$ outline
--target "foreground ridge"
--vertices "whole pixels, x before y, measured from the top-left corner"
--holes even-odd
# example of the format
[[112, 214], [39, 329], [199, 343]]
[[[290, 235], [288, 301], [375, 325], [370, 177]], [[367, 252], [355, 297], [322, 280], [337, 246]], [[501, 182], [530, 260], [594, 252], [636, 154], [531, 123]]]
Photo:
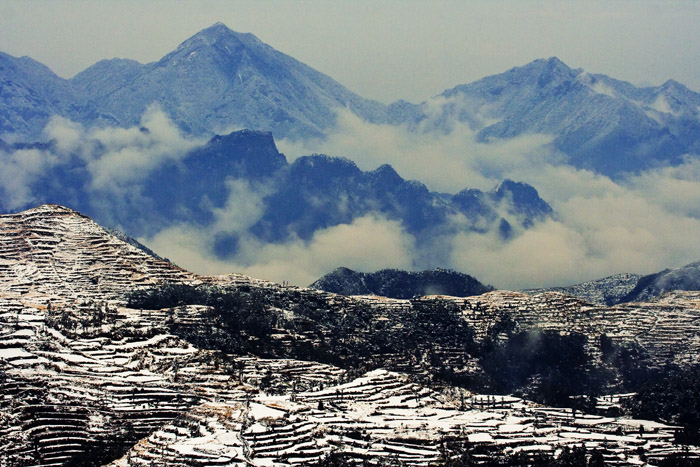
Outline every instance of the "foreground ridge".
[[[144, 466], [153, 465], [309, 465], [334, 459], [376, 465], [387, 459], [411, 465], [438, 465], [467, 454], [477, 462], [499, 455], [555, 455], [582, 446], [614, 465], [656, 465], [670, 453], [699, 457], [699, 450], [674, 444], [677, 426], [621, 416], [622, 404], [630, 395], [609, 394], [593, 400], [586, 411], [548, 407], [522, 397], [483, 394], [445, 383], [438, 372], [449, 368], [457, 379], [477, 377], [484, 372], [468, 343], [452, 342], [441, 326], [451, 326], [450, 334], [472, 329], [475, 345], [506, 338], [498, 329], [581, 334], [587, 338], [586, 351], [600, 360], [598, 341], [604, 336], [615, 344], [634, 343], [648, 353], [650, 365], [697, 363], [700, 352], [696, 323], [700, 316], [700, 292], [673, 292], [654, 302], [603, 307], [554, 292], [532, 295], [497, 290], [475, 297], [430, 296], [412, 300], [342, 296], [310, 289], [287, 287], [234, 274], [212, 277], [194, 275], [124, 242], [79, 213], [60, 206], [46, 205], [20, 213], [0, 216], [0, 432], [3, 465], [64, 465], [75, 461], [85, 465]], [[139, 306], [132, 292], [155, 290], [181, 292], [169, 305]], [[379, 346], [367, 354], [347, 355], [365, 341]], [[408, 354], [401, 346], [408, 328], [415, 330]], [[180, 299], [197, 291], [206, 303]], [[435, 313], [444, 321], [431, 321]]]

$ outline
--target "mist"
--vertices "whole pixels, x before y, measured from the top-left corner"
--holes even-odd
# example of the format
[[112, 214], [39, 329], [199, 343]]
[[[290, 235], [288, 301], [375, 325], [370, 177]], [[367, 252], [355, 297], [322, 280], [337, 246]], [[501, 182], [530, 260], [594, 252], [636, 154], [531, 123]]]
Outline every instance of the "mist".
[[[555, 211], [555, 217], [526, 230], [518, 228], [512, 238], [505, 240], [495, 232], [477, 233], [466, 230], [466, 220], [454, 215], [453, 228], [427, 241], [419, 242], [398, 223], [376, 212], [353, 219], [351, 223], [318, 230], [306, 241], [291, 234], [279, 243], [265, 243], [249, 231], [266, 211], [266, 197], [276, 189], [272, 180], [265, 183], [231, 178], [225, 181], [229, 197], [223, 206], [211, 208], [213, 222], [203, 225], [182, 221], [149, 226], [148, 234], [138, 235], [143, 243], [180, 266], [201, 274], [243, 273], [263, 279], [307, 285], [340, 265], [368, 273], [385, 267], [415, 270], [440, 267], [456, 269], [500, 288], [512, 289], [570, 284], [622, 272], [651, 273], [669, 267], [679, 267], [700, 259], [700, 245], [696, 236], [700, 228], [700, 159], [690, 154], [679, 167], [662, 167], [616, 180], [566, 165], [566, 155], [551, 149], [552, 135], [535, 134], [486, 144], [476, 140], [479, 122], [456, 124], [447, 132], [430, 131], [428, 121], [418, 128], [367, 124], [343, 109], [338, 116], [338, 126], [326, 139], [297, 142], [278, 141], [278, 146], [290, 161], [304, 154], [319, 153], [348, 157], [365, 170], [373, 170], [383, 163], [391, 164], [403, 178], [419, 180], [435, 192], [455, 193], [467, 187], [488, 190], [507, 178], [532, 184]], [[80, 162], [86, 171], [88, 205], [108, 227], [120, 227], [109, 214], [147, 201], [140, 198], [145, 177], [163, 164], [180, 161], [205, 141], [186, 138], [158, 107], [149, 107], [136, 128], [87, 128], [55, 116], [44, 131], [53, 144], [50, 149], [24, 149], [1, 155], [0, 182], [5, 210], [19, 210], [39, 203], [34, 188], [49, 169]], [[232, 254], [222, 255], [217, 250], [218, 238], [235, 238], [237, 247]]]

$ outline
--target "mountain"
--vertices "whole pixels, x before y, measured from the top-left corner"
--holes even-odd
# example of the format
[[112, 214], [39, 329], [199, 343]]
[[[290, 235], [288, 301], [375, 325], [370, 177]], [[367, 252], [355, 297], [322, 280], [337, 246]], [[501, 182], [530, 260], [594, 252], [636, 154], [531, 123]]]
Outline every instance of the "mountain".
[[[50, 155], [54, 164], [38, 175], [29, 187], [29, 202], [48, 202], [69, 205], [96, 218], [102, 223], [126, 232], [133, 237], [147, 237], [170, 225], [181, 223], [206, 228], [212, 227], [220, 215], [244, 197], [244, 204], [255, 208], [247, 218], [238, 222], [239, 228], [215, 234], [216, 253], [223, 257], [236, 254], [239, 236], [250, 234], [265, 242], [273, 243], [295, 238], [309, 241], [318, 230], [350, 223], [367, 215], [378, 215], [398, 223], [424, 247], [439, 241], [440, 236], [459, 231], [489, 232], [500, 229], [504, 239], [516, 236], [524, 230], [553, 216], [552, 208], [527, 184], [506, 180], [490, 191], [468, 190], [454, 196], [434, 193], [419, 181], [405, 180], [390, 165], [383, 165], [372, 171], [362, 171], [351, 160], [324, 155], [303, 156], [290, 163], [277, 149], [272, 133], [242, 130], [225, 135], [218, 135], [178, 157], [167, 158], [151, 169], [144, 169], [122, 189], [106, 190], [96, 186], [93, 161], [76, 155], [59, 154], [52, 143], [34, 147]], [[463, 194], [468, 192], [473, 198], [466, 204]], [[0, 201], [5, 210], [17, 207]], [[93, 143], [99, 149], [94, 160], [100, 160], [99, 144]], [[15, 200], [6, 192], [5, 200]]]
[[657, 87], [640, 87], [602, 75], [571, 68], [555, 57], [544, 59], [444, 91], [431, 101], [415, 104], [401, 100], [388, 106], [356, 95], [331, 78], [270, 47], [251, 34], [234, 32], [220, 22], [192, 36], [158, 61], [146, 64], [126, 59], [102, 60], [68, 80], [57, 77], [50, 69], [27, 57], [19, 58], [0, 54], [0, 100], [3, 106], [0, 134], [24, 141], [37, 141], [51, 114], [63, 116], [87, 126], [135, 126], [149, 105], [158, 104], [185, 134], [209, 137], [239, 128], [272, 132], [276, 138], [321, 138], [335, 127], [336, 111], [347, 108], [365, 122], [408, 126], [416, 131], [454, 131], [458, 122], [468, 124], [482, 143], [536, 133], [552, 135], [552, 147], [562, 152], [570, 165], [614, 177], [659, 166], [679, 163], [684, 155], [700, 152], [700, 95], [672, 79]]
[[75, 95], [69, 82], [57, 76], [46, 66], [28, 57], [16, 58], [7, 54], [0, 52], [0, 109], [0, 135], [21, 136], [28, 137], [32, 141], [40, 137], [41, 132], [52, 115], [74, 116], [79, 106], [84, 103], [83, 99]]
[[507, 179], [488, 192], [472, 189], [465, 189], [451, 197], [452, 203], [458, 207], [460, 212], [466, 215], [471, 222], [472, 228], [477, 231], [488, 231], [495, 221], [499, 221], [498, 229], [504, 238], [510, 237], [512, 230], [512, 224], [504, 217], [499, 217], [504, 211], [508, 215], [516, 217], [516, 221], [523, 228], [529, 228], [536, 222], [551, 217], [554, 213], [550, 205], [540, 198], [535, 188], [523, 182], [516, 182]]
[[[371, 456], [391, 457], [406, 464], [434, 464], [446, 457], [475, 456], [477, 466], [495, 457], [514, 455], [525, 431], [530, 452], [552, 452], [579, 441], [611, 462], [624, 456], [632, 466], [640, 463], [639, 444], [645, 441], [644, 458], [658, 463], [671, 453], [700, 456], [700, 449], [673, 443], [676, 417], [669, 424], [631, 418], [620, 395], [592, 396], [590, 404], [572, 409], [543, 405], [545, 401], [578, 401], [588, 378], [627, 374], [630, 365], [661, 366], [670, 359], [684, 368], [698, 353], [696, 314], [700, 295], [690, 292], [669, 294], [662, 301], [609, 307], [597, 306], [556, 293], [529, 295], [502, 291], [471, 297], [430, 297], [414, 300], [341, 296], [311, 289], [284, 286], [234, 274], [212, 277], [194, 275], [123, 241], [88, 218], [63, 206], [46, 205], [0, 217], [0, 385], [4, 397], [0, 398], [0, 457], [6, 465], [92, 465], [135, 466], [157, 463], [171, 465], [311, 465], [321, 462], [361, 462]], [[612, 378], [605, 381], [611, 388], [624, 384]], [[623, 359], [633, 351], [636, 364]], [[620, 367], [613, 364], [617, 355], [624, 360]], [[678, 394], [663, 392], [665, 400]]]
[[700, 151], [700, 123], [698, 106], [700, 95], [671, 80], [659, 87], [637, 88], [628, 83], [615, 80], [603, 75], [592, 75], [580, 69], [572, 69], [557, 58], [536, 60], [520, 67], [445, 91], [437, 97], [447, 100], [435, 124], [444, 131], [451, 131], [456, 121], [469, 123], [478, 133], [478, 139], [483, 142], [534, 133], [553, 135], [553, 146], [566, 154], [571, 165], [611, 176], [637, 171], [669, 163], [679, 163], [682, 155]]
[[319, 137], [334, 125], [336, 109], [348, 108], [367, 121], [388, 121], [385, 106], [354, 94], [329, 77], [270, 47], [251, 34], [234, 32], [220, 22], [197, 33], [158, 61], [144, 65], [129, 59], [102, 60], [68, 80], [58, 77], [46, 67], [27, 57], [16, 58], [3, 53], [0, 57], [0, 97], [4, 110], [0, 127], [0, 134], [15, 134], [29, 140], [38, 139], [51, 114], [64, 116], [88, 126], [103, 125], [128, 127], [138, 125], [145, 110], [151, 104], [157, 103], [181, 129], [191, 135], [211, 135], [237, 128], [271, 131], [278, 137]]
[[568, 286], [564, 286], [545, 288], [524, 290], [523, 293], [536, 294], [547, 292], [556, 292], [565, 294], [592, 303], [603, 305], [612, 305], [620, 303], [623, 297], [627, 296], [636, 287], [642, 276], [637, 274], [626, 273], [622, 273], [602, 278]]
[[610, 305], [632, 302], [652, 301], [658, 299], [667, 293], [674, 291], [700, 291], [700, 262], [694, 262], [680, 268], [668, 269], [644, 276], [636, 274], [624, 273], [569, 286], [533, 289], [522, 291], [529, 294], [537, 294], [547, 292], [557, 292], [566, 294], [592, 303]]
[[371, 273], [357, 272], [344, 267], [340, 267], [322, 277], [308, 287], [344, 295], [377, 295], [391, 298], [406, 299], [418, 296], [431, 295], [443, 295], [459, 297], [478, 295], [491, 291], [493, 287], [484, 285], [471, 276], [459, 272], [441, 269], [414, 272], [391, 269], [387, 269]]
[[138, 123], [147, 106], [155, 102], [188, 134], [207, 135], [236, 127], [270, 131], [277, 137], [319, 137], [335, 123], [335, 110], [347, 107], [362, 118], [371, 121], [385, 119], [383, 105], [362, 98], [346, 89], [329, 77], [266, 45], [253, 35], [234, 32], [220, 22], [195, 34], [157, 62], [141, 65], [131, 61], [119, 60], [103, 61], [77, 75], [71, 82], [76, 89], [86, 94], [98, 107], [111, 116], [122, 126], [132, 126]]
[[620, 298], [619, 302], [646, 301], [661, 296], [665, 293], [676, 290], [696, 291], [700, 290], [700, 262], [694, 262], [680, 268], [672, 269], [666, 269], [657, 273], [644, 276], [640, 278], [634, 288], [625, 295]]
[[0, 252], [1, 269], [0, 288], [22, 294], [38, 294], [48, 297], [60, 297], [68, 293], [91, 298], [114, 299], [123, 295], [124, 291], [134, 286], [173, 282], [197, 283], [195, 276], [157, 257], [147, 253], [142, 245], [133, 245], [104, 229], [88, 218], [68, 208], [55, 205], [45, 205], [21, 213], [2, 216], [0, 224], [0, 237], [2, 241]]

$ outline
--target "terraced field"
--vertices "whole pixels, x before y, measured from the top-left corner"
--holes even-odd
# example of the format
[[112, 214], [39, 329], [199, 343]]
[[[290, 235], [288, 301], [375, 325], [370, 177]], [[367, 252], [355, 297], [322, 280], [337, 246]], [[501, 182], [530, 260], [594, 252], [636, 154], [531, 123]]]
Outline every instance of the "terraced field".
[[[86, 465], [311, 465], [329, 456], [344, 456], [347, 462], [377, 464], [391, 460], [409, 465], [438, 465], [468, 446], [476, 459], [501, 454], [557, 453], [567, 447], [585, 446], [589, 454], [598, 450], [610, 465], [654, 465], [665, 455], [686, 449], [673, 443], [675, 426], [542, 406], [517, 397], [479, 394], [441, 384], [427, 384], [432, 375], [426, 365], [397, 357], [391, 371], [381, 368], [366, 372], [306, 360], [238, 354], [198, 346], [172, 329], [187, 330], [196, 337], [209, 332], [211, 315], [207, 306], [189, 305], [157, 310], [127, 308], [125, 294], [140, 287], [169, 283], [204, 284], [257, 291], [292, 301], [301, 299], [318, 304], [325, 312], [348, 313], [360, 308], [372, 311], [370, 329], [399, 329], [422, 303], [441, 300], [454, 304], [480, 340], [506, 316], [516, 328], [581, 332], [594, 341], [603, 333], [618, 342], [637, 342], [659, 362], [670, 358], [682, 364], [697, 362], [700, 346], [700, 294], [675, 292], [656, 302], [603, 308], [558, 293], [528, 295], [498, 291], [471, 298], [431, 297], [413, 301], [366, 297], [346, 298], [312, 290], [286, 287], [238, 275], [200, 278], [127, 244], [79, 214], [59, 206], [45, 206], [22, 213], [0, 217], [0, 450], [0, 466], [81, 464]], [[279, 327], [275, 339], [291, 344], [304, 340], [312, 350], [335, 334], [333, 329], [315, 329], [306, 321], [291, 330]], [[599, 414], [618, 405], [622, 396], [612, 395], [598, 400]], [[463, 350], [445, 347], [442, 357], [464, 359]], [[286, 320], [298, 319], [291, 308], [275, 310]], [[700, 450], [684, 450], [688, 456], [700, 456]], [[366, 335], [351, 336], [361, 341]]]

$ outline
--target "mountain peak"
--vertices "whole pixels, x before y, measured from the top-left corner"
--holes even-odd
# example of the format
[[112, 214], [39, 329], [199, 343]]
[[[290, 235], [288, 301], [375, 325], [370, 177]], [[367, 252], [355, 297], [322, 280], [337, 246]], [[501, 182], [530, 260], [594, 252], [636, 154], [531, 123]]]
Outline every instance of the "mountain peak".
[[211, 26], [204, 29], [199, 32], [191, 37], [204, 37], [214, 39], [218, 38], [232, 35], [236, 35], [237, 33], [229, 28], [222, 22], [217, 22]]
[[223, 23], [219, 22], [198, 32], [180, 44], [175, 52], [189, 51], [198, 49], [202, 47], [207, 47], [212, 46], [223, 41], [232, 41], [239, 42], [246, 36], [252, 36], [252, 34], [242, 34], [232, 30]]

